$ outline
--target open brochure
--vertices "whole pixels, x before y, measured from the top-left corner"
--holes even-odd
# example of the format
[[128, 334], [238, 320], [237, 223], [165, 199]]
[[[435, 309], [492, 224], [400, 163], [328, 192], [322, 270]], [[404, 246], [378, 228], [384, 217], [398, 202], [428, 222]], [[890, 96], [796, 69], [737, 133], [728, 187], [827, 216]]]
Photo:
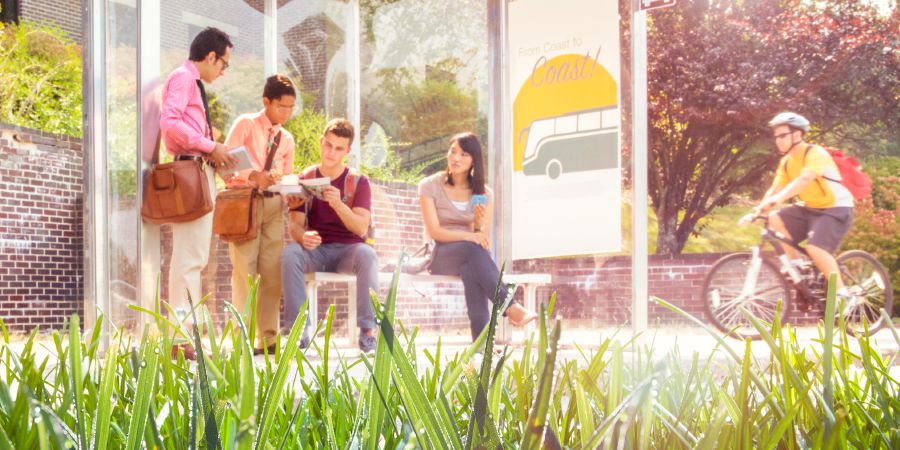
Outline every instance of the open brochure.
[[308, 179], [300, 179], [296, 174], [284, 175], [280, 182], [270, 187], [269, 190], [275, 192], [279, 192], [285, 195], [290, 195], [313, 196], [320, 199], [322, 198], [322, 192], [325, 187], [331, 185], [331, 180], [327, 177]]

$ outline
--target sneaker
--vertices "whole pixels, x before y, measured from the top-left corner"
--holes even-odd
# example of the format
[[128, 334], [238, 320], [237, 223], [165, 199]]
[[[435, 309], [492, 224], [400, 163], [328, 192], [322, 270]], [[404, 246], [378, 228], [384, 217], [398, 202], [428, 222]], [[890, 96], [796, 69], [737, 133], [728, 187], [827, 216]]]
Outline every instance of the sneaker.
[[358, 342], [359, 348], [363, 353], [370, 353], [374, 352], [377, 346], [377, 340], [374, 335], [373, 330], [369, 329], [361, 329], [359, 338]]
[[270, 356], [275, 355], [276, 349], [276, 344], [272, 344], [267, 347], [261, 348], [256, 348], [253, 350], [253, 354], [256, 355], [261, 355], [266, 354]]
[[172, 353], [171, 355], [173, 360], [178, 360], [178, 353], [183, 353], [185, 360], [191, 361], [195, 361], [197, 356], [194, 348], [191, 344], [187, 343], [183, 343], [179, 344], [174, 344], [172, 347]]
[[306, 349], [310, 346], [311, 340], [310, 336], [307, 329], [304, 329], [303, 333], [300, 340], [300, 348], [302, 349]]

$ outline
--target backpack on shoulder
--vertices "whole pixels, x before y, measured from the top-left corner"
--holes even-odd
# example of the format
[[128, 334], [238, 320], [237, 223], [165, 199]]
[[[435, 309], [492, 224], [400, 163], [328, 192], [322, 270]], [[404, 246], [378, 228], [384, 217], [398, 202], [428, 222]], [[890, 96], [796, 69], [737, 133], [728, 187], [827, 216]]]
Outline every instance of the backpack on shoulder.
[[[869, 176], [862, 170], [862, 166], [853, 156], [849, 155], [838, 149], [829, 147], [822, 146], [830, 155], [835, 163], [841, 176], [840, 180], [822, 177], [830, 181], [838, 182], [848, 189], [856, 201], [866, 198], [871, 194], [872, 186], [872, 182]], [[806, 156], [813, 145], [809, 145], [805, 150], [803, 159], [805, 165]]]

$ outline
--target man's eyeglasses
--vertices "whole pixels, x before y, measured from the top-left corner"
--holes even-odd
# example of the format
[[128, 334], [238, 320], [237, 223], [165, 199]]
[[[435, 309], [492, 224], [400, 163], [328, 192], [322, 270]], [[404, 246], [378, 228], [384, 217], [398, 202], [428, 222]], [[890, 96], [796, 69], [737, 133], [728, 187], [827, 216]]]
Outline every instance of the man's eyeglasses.
[[227, 61], [220, 57], [217, 57], [217, 59], [222, 61], [223, 62], [222, 71], [224, 71], [229, 68], [229, 64]]
[[787, 132], [783, 133], [777, 134], [773, 136], [775, 140], [780, 140], [786, 137], [787, 136], [789, 136], [793, 133], [789, 132]]

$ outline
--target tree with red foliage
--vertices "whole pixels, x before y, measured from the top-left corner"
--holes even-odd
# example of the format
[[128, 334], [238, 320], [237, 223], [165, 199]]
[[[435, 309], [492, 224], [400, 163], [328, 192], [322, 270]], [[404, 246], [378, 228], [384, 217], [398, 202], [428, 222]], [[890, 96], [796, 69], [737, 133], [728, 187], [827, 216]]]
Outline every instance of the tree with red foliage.
[[815, 3], [797, 0], [719, 1], [697, 1], [654, 12], [651, 19], [648, 49], [649, 113], [649, 193], [658, 221], [657, 254], [680, 254], [691, 234], [697, 232], [697, 222], [718, 207], [728, 204], [738, 194], [769, 185], [778, 157], [765, 124], [777, 111], [790, 110], [800, 112], [812, 120], [815, 127], [809, 140], [813, 142], [824, 133], [851, 151], [866, 146], [867, 140], [900, 141], [900, 119], [896, 107], [900, 98], [900, 14], [881, 15], [873, 6], [852, 0], [833, 0]]

